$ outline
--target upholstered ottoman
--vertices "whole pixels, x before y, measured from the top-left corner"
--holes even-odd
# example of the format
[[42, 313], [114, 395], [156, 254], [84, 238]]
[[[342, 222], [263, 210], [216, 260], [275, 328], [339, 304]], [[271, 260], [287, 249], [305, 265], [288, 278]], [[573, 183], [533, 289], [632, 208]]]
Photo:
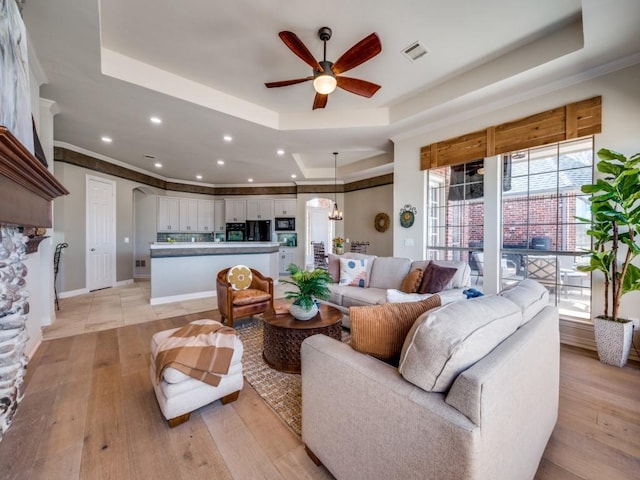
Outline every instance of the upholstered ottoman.
[[[236, 400], [243, 385], [243, 373], [242, 366], [243, 344], [236, 335], [233, 341], [233, 353], [230, 366], [227, 374], [221, 376], [219, 384], [215, 387], [191, 377], [172, 367], [165, 368], [160, 383], [157, 382], [156, 369], [156, 355], [160, 343], [179, 329], [177, 328], [155, 333], [151, 340], [151, 352], [150, 375], [160, 409], [172, 428], [188, 420], [191, 412], [218, 399], [224, 404]], [[198, 325], [211, 324], [222, 324], [213, 320], [199, 320], [190, 323]]]

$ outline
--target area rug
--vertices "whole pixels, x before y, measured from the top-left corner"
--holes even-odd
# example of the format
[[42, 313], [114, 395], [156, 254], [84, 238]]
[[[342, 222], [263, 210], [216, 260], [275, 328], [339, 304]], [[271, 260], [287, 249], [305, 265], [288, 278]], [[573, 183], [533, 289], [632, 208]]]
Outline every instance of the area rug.
[[[244, 324], [235, 327], [238, 332], [244, 348], [243, 365], [244, 376], [247, 381], [265, 401], [297, 435], [301, 436], [301, 375], [283, 373], [269, 367], [262, 358], [263, 342], [263, 324], [261, 320], [255, 319]], [[350, 338], [349, 332], [343, 329], [342, 336], [342, 342], [348, 342]]]

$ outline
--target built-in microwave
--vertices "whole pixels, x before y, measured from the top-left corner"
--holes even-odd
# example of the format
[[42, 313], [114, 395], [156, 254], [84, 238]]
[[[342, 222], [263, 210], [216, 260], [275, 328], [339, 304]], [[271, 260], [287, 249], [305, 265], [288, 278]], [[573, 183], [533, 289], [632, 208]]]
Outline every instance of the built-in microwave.
[[275, 231], [295, 231], [295, 217], [276, 217], [274, 221], [275, 225]]

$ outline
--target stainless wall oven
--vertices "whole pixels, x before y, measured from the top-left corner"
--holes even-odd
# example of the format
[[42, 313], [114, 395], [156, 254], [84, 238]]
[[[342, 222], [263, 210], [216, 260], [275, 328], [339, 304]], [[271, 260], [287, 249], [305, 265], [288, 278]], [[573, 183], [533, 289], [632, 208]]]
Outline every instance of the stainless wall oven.
[[241, 241], [246, 241], [246, 223], [226, 223], [226, 241], [230, 242]]

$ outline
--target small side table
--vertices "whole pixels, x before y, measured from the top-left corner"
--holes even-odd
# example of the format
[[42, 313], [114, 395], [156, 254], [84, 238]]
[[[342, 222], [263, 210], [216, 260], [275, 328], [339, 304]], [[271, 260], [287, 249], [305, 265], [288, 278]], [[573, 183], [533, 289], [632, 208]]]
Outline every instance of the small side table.
[[317, 315], [313, 319], [306, 321], [297, 320], [290, 314], [275, 315], [275, 311], [269, 311], [263, 314], [264, 326], [263, 337], [263, 360], [272, 368], [287, 373], [301, 373], [300, 347], [303, 341], [312, 335], [323, 334], [340, 341], [342, 332], [341, 327], [342, 313], [334, 307], [322, 304]]

